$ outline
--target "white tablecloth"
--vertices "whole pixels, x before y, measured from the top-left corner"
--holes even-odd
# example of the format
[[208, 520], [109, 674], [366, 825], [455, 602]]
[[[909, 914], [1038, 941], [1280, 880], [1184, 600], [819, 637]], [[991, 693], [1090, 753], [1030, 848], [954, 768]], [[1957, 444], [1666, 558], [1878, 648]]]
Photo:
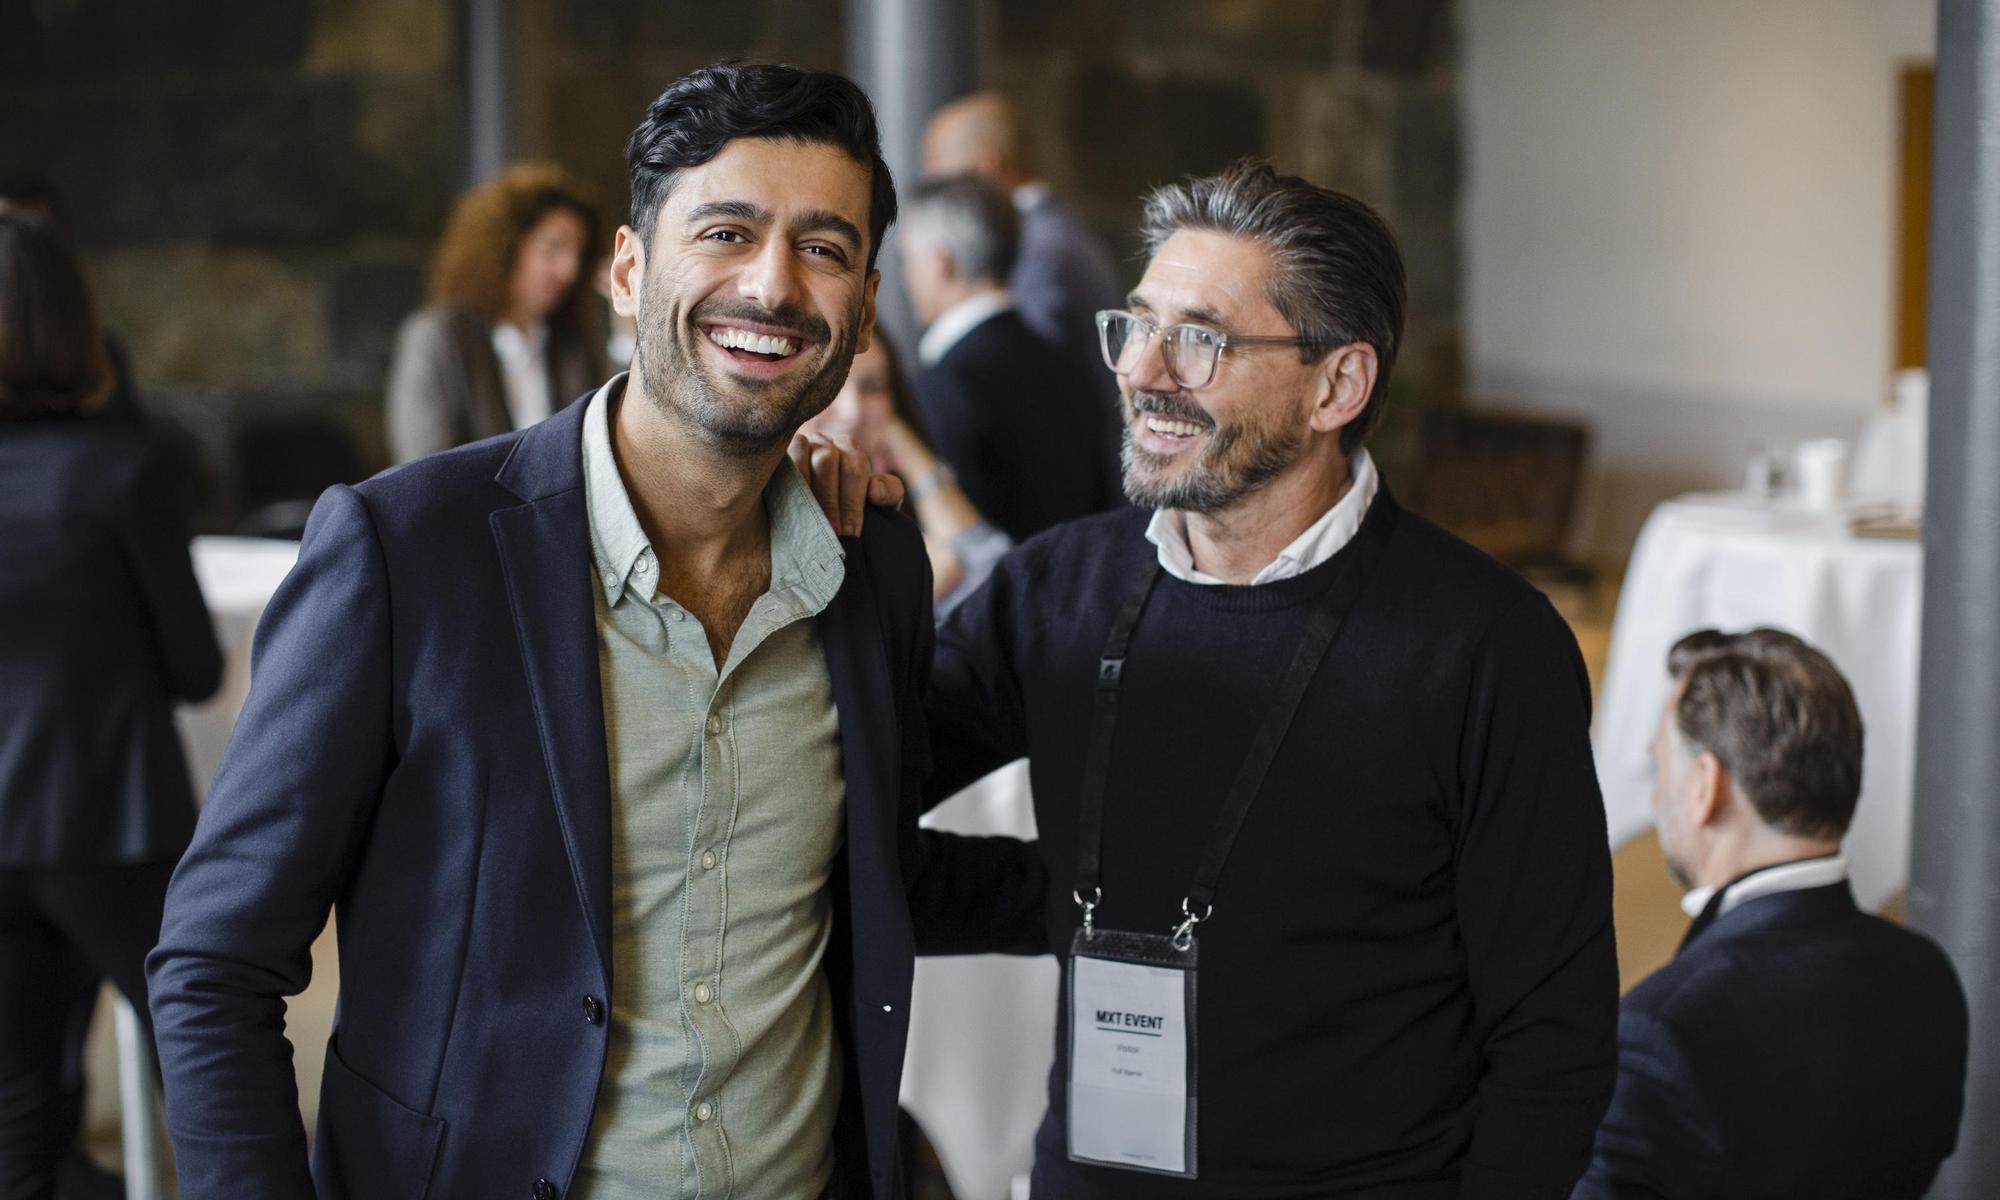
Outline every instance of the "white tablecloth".
[[1635, 546], [1619, 601], [1593, 734], [1594, 751], [1614, 846], [1651, 827], [1652, 738], [1672, 685], [1666, 671], [1666, 653], [1680, 637], [1704, 627], [1733, 631], [1766, 625], [1793, 632], [1825, 652], [1851, 682], [1864, 722], [1866, 736], [1861, 800], [1847, 843], [1857, 899], [1872, 909], [1885, 903], [1906, 880], [1913, 795], [1917, 668], [1921, 606], [1921, 548], [1918, 542], [1854, 537], [1840, 520], [1765, 510], [1728, 497], [1689, 497], [1663, 504], [1652, 513]]
[[218, 766], [249, 688], [252, 635], [272, 594], [296, 561], [299, 544], [275, 539], [205, 536], [195, 538], [191, 549], [195, 571], [211, 615], [225, 659], [224, 680], [216, 695], [200, 705], [184, 706], [180, 711], [181, 727], [198, 800], [205, 794]]
[[[1052, 1064], [1059, 970], [1053, 957], [969, 956], [917, 960], [909, 1041], [901, 1099], [932, 1139], [959, 1200], [1002, 1200], [1031, 1165], [1033, 1135], [1045, 1107], [1047, 1076]], [[1026, 760], [1020, 760], [963, 790], [924, 819], [925, 826], [956, 832], [1033, 838], [1036, 834]]]

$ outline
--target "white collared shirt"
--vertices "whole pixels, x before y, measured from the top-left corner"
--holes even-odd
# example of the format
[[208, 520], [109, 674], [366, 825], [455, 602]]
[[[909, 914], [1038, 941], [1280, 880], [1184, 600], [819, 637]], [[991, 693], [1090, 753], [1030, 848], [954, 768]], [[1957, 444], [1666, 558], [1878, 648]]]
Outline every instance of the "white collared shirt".
[[948, 309], [929, 325], [921, 336], [918, 346], [919, 359], [926, 365], [933, 365], [939, 361], [968, 334], [989, 319], [1015, 307], [1011, 293], [1002, 289], [972, 296]]
[[[1830, 857], [1814, 858], [1757, 871], [1728, 887], [1717, 913], [1718, 917], [1751, 900], [1780, 893], [1832, 885], [1848, 879], [1848, 861], [1843, 854]], [[1698, 917], [1714, 896], [1716, 888], [1699, 887], [1689, 891], [1681, 901], [1682, 910], [1690, 917]]]
[[494, 324], [492, 342], [501, 371], [503, 387], [510, 417], [515, 429], [523, 429], [550, 416], [555, 408], [548, 358], [549, 330], [546, 321], [538, 321], [526, 332], [509, 322], [501, 321]]
[[1044, 181], [1031, 181], [1015, 187], [1009, 196], [1017, 213], [1025, 213], [1039, 205], [1051, 195], [1051, 189]]
[[[1294, 577], [1327, 562], [1355, 536], [1378, 489], [1380, 479], [1368, 451], [1361, 449], [1349, 460], [1351, 485], [1341, 499], [1289, 544], [1250, 580], [1250, 587]], [[1165, 572], [1186, 582], [1216, 586], [1227, 582], [1199, 570], [1194, 563], [1185, 514], [1179, 510], [1157, 509], [1145, 531], [1145, 537], [1156, 545], [1159, 564]]]

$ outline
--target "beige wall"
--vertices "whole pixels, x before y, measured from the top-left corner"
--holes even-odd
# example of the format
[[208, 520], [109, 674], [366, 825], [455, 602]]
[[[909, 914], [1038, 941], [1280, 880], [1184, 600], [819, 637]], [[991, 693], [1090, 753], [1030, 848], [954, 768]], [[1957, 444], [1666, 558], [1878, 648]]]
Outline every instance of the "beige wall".
[[1468, 369], [1474, 396], [1586, 416], [1598, 435], [1591, 518], [1581, 535], [1592, 554], [1622, 557], [1650, 505], [1680, 489], [1733, 485], [1750, 442], [1852, 432], [1886, 395], [1893, 336], [1898, 71], [1933, 50], [1933, 5], [1912, 0], [1463, 0], [1463, 85], [1468, 173], [1463, 218]]

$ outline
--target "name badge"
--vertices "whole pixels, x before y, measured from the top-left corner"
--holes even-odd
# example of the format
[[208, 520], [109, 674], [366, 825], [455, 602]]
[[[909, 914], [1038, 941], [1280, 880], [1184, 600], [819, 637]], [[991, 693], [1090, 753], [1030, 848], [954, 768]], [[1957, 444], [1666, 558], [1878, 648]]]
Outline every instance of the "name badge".
[[1171, 937], [1099, 929], [1078, 931], [1072, 944], [1068, 981], [1069, 1009], [1068, 1151], [1072, 1161], [1191, 1178], [1196, 1178], [1195, 946], [1191, 937], [1178, 949]]

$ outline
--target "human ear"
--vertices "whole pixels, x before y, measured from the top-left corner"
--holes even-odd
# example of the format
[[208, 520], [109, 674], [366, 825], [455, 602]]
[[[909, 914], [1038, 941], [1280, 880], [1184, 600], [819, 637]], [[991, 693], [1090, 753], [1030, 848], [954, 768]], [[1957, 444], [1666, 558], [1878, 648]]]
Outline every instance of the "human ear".
[[1702, 750], [1695, 763], [1697, 782], [1693, 798], [1692, 824], [1695, 828], [1719, 823], [1727, 808], [1726, 798], [1730, 782], [1727, 768], [1713, 752]]
[[863, 301], [857, 328], [854, 352], [858, 355], [869, 350], [872, 344], [872, 335], [877, 317], [877, 292], [882, 277], [879, 269], [871, 269], [865, 282]]
[[610, 298], [613, 309], [620, 316], [633, 317], [637, 316], [638, 298], [644, 274], [645, 248], [636, 231], [627, 225], [621, 225], [615, 235], [613, 251], [608, 271]]
[[1319, 365], [1316, 375], [1315, 401], [1309, 425], [1316, 431], [1324, 433], [1337, 430], [1358, 418], [1365, 409], [1379, 373], [1379, 359], [1373, 347], [1365, 343], [1352, 343], [1332, 351]]

